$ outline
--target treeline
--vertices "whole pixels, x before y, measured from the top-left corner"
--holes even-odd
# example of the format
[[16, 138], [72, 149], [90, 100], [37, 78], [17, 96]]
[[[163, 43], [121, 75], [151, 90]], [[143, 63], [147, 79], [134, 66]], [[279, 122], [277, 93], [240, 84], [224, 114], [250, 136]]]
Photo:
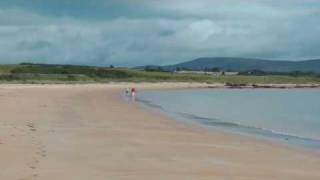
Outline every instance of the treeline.
[[[172, 70], [168, 70], [160, 66], [145, 66], [144, 69], [145, 71], [152, 72], [172, 72]], [[223, 72], [219, 69], [221, 68], [205, 68], [201, 71], [208, 72]], [[173, 71], [194, 71], [194, 69], [187, 68], [183, 67], [178, 67]]]
[[171, 72], [167, 70], [166, 70], [159, 66], [145, 66], [144, 69], [145, 71], [150, 72]]

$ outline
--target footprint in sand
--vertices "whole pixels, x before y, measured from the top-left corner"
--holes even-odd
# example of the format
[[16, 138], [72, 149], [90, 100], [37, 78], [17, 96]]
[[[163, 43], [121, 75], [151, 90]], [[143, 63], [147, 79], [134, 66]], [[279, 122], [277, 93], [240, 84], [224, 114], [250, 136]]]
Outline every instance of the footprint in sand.
[[47, 153], [46, 155], [46, 150], [41, 150], [37, 152], [37, 156], [38, 155], [42, 157], [46, 157]]
[[[41, 159], [47, 156], [46, 146], [41, 142], [37, 133], [37, 129], [34, 123], [33, 122], [29, 122], [28, 124], [27, 122], [27, 131], [28, 135], [31, 140], [32, 144], [35, 146], [36, 150], [34, 156], [28, 165], [29, 168], [35, 171], [37, 171], [36, 170], [41, 162]], [[40, 178], [37, 176], [39, 175], [34, 172], [33, 171], [32, 179], [36, 179]]]
[[[30, 146], [31, 145], [35, 151], [31, 154], [29, 155], [30, 159], [26, 162], [25, 167], [31, 170], [30, 174], [24, 177], [23, 180], [34, 180], [39, 179], [38, 175], [36, 172], [40, 162], [44, 155], [46, 155], [45, 147], [40, 141], [37, 136], [37, 130], [34, 124], [31, 122], [23, 126], [19, 126], [15, 124], [8, 122], [0, 122], [0, 127], [4, 128], [5, 132], [11, 132], [10, 134], [8, 133], [4, 134], [6, 135], [5, 137], [1, 137], [0, 142], [0, 146], [3, 144], [8, 144], [4, 142], [12, 143], [16, 140], [20, 140], [23, 142], [31, 142]], [[39, 154], [35, 153], [39, 152]]]
[[36, 129], [33, 123], [28, 123], [27, 126], [29, 127], [30, 131], [36, 131]]

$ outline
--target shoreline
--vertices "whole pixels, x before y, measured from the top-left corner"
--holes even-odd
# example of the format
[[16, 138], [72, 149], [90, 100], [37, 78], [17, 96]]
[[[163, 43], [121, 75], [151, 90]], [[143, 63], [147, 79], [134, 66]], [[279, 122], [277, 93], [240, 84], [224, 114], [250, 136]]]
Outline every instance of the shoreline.
[[[320, 141], [316, 139], [309, 138], [297, 136], [298, 135], [288, 134], [258, 127], [253, 127], [245, 126], [245, 128], [251, 128], [255, 131], [259, 130], [260, 132], [250, 132], [242, 130], [243, 131], [233, 130], [207, 125], [202, 124], [191, 119], [187, 118], [186, 119], [182, 117], [179, 118], [167, 112], [161, 107], [155, 106], [152, 104], [150, 105], [139, 98], [135, 100], [138, 102], [138, 106], [142, 108], [143, 110], [150, 111], [158, 115], [161, 115], [165, 117], [169, 118], [178, 123], [185, 124], [186, 126], [190, 126], [190, 128], [198, 128], [202, 129], [206, 131], [216, 131], [220, 132], [224, 134], [230, 134], [234, 136], [241, 136], [254, 139], [260, 141], [266, 141], [273, 144], [278, 145], [285, 146], [289, 148], [293, 148], [308, 152], [319, 153], [320, 156], [320, 149], [312, 145], [306, 146], [308, 145], [301, 145], [301, 141], [310, 143], [312, 141], [313, 143], [317, 142], [317, 147], [318, 147]], [[168, 90], [166, 89], [145, 89], [143, 90], [151, 91], [155, 90], [157, 91]], [[294, 140], [299, 142], [287, 142], [289, 138]], [[230, 88], [233, 89], [253, 89], [251, 88]], [[231, 89], [225, 87], [221, 89]], [[190, 88], [181, 88], [187, 90]], [[121, 100], [128, 98], [129, 97], [125, 97]], [[287, 88], [290, 89], [297, 89], [295, 88]], [[241, 126], [241, 123], [236, 125]], [[205, 89], [211, 89], [209, 87]], [[260, 89], [258, 88], [252, 88], [255, 89]], [[277, 88], [271, 88], [274, 89], [279, 89]], [[265, 88], [268, 89], [270, 88]], [[278, 88], [281, 89], [283, 88]]]
[[202, 124], [198, 122], [195, 122], [195, 120], [187, 119], [187, 121], [183, 120], [178, 120], [177, 118], [170, 114], [157, 107], [153, 107], [139, 101], [141, 108], [147, 111], [151, 111], [153, 113], [157, 115], [161, 115], [170, 119], [178, 123], [180, 123], [190, 127], [191, 128], [199, 128], [205, 131], [215, 131], [220, 133], [227, 134], [234, 136], [239, 136], [251, 139], [254, 139], [258, 141], [266, 141], [275, 145], [286, 146], [284, 147], [298, 149], [302, 151], [314, 153], [320, 153], [320, 149], [313, 147], [316, 145], [306, 145], [302, 143], [303, 145], [296, 142], [288, 142], [288, 139], [294, 139], [291, 141], [301, 141], [305, 142], [306, 141], [319, 144], [319, 140], [297, 136], [279, 132], [275, 132], [271, 130], [253, 127], [246, 127], [255, 130], [260, 130], [264, 132], [249, 132], [242, 130], [232, 130], [225, 128], [218, 127], [207, 125]]
[[[220, 126], [202, 124], [202, 123], [198, 121], [196, 117], [182, 117], [176, 116], [168, 112], [162, 107], [152, 103], [152, 102], [145, 101], [141, 98], [137, 98], [136, 101], [140, 104], [137, 104], [148, 111], [151, 111], [157, 114], [165, 115], [167, 117], [179, 123], [189, 125], [193, 128], [197, 127], [209, 131], [216, 131], [237, 136], [243, 136], [260, 140], [265, 141], [269, 141], [273, 143], [287, 146], [290, 148], [296, 148], [304, 150], [309, 152], [313, 152], [320, 153], [320, 140], [307, 137], [300, 136], [284, 132], [267, 129], [259, 127], [250, 126], [246, 126], [239, 124], [233, 124], [238, 127], [231, 126], [232, 130], [228, 127], [218, 127]], [[157, 91], [162, 91], [163, 89], [159, 90], [155, 89]], [[124, 98], [129, 99], [129, 96]], [[188, 91], [188, 88], [184, 89]], [[150, 91], [149, 89], [145, 91]]]
[[320, 84], [250, 84], [252, 83], [247, 84], [219, 83], [185, 82], [137, 82], [139, 83], [133, 82], [110, 82], [106, 83], [51, 83], [48, 84], [46, 83], [0, 83], [0, 88], [17, 88], [21, 87], [23, 88], [30, 87], [28, 88], [37, 87], [48, 87], [46, 86], [53, 87], [100, 87], [107, 86], [111, 88], [118, 88], [135, 87], [145, 89], [174, 89], [197, 88], [215, 88], [238, 89], [301, 89], [320, 88]]
[[1, 172], [0, 179], [41, 179], [52, 180], [56, 179], [67, 180], [72, 179], [83, 180], [90, 179], [94, 180], [113, 179], [201, 179], [241, 179], [264, 180], [274, 179], [279, 180], [305, 179], [316, 180], [320, 179], [320, 158], [319, 154], [285, 146], [262, 140], [220, 132], [210, 132], [199, 127], [194, 127], [177, 121], [164, 114], [150, 111], [133, 102], [129, 103], [120, 97], [125, 87], [135, 85], [135, 87], [148, 89], [195, 88], [207, 85], [201, 84], [132, 84], [127, 84], [71, 86], [67, 85], [17, 86], [0, 86], [0, 106], [2, 117], [0, 121], [0, 159], [4, 159], [0, 163]]
[[320, 84], [237, 84], [227, 83], [222, 85], [209, 85], [208, 88], [218, 88], [222, 87], [222, 88], [247, 89], [271, 89], [293, 89], [310, 88], [320, 88]]

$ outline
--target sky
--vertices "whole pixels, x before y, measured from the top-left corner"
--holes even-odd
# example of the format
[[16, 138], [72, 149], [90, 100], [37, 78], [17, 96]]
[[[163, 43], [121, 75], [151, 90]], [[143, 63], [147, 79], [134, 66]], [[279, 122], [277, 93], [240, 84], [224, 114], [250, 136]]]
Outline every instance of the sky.
[[240, 57], [285, 60], [320, 59], [320, 0], [314, 0], [89, 0], [0, 0], [0, 63], [16, 63], [25, 62], [63, 64], [75, 64], [101, 66], [113, 65], [118, 66], [159, 65], [172, 64], [190, 60], [201, 57]]

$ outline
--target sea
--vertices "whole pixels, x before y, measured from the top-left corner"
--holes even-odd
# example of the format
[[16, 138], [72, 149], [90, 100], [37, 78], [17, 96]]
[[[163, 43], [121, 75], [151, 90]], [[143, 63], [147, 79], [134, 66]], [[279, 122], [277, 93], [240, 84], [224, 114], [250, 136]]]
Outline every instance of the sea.
[[313, 149], [320, 150], [320, 89], [216, 89], [211, 89], [166, 90], [150, 90], [140, 91], [137, 98], [138, 101], [151, 108], [155, 108], [168, 114], [179, 121], [183, 121], [187, 123], [195, 123], [208, 129], [225, 131], [237, 134], [253, 136], [260, 138], [264, 138], [283, 143], [300, 146]]

